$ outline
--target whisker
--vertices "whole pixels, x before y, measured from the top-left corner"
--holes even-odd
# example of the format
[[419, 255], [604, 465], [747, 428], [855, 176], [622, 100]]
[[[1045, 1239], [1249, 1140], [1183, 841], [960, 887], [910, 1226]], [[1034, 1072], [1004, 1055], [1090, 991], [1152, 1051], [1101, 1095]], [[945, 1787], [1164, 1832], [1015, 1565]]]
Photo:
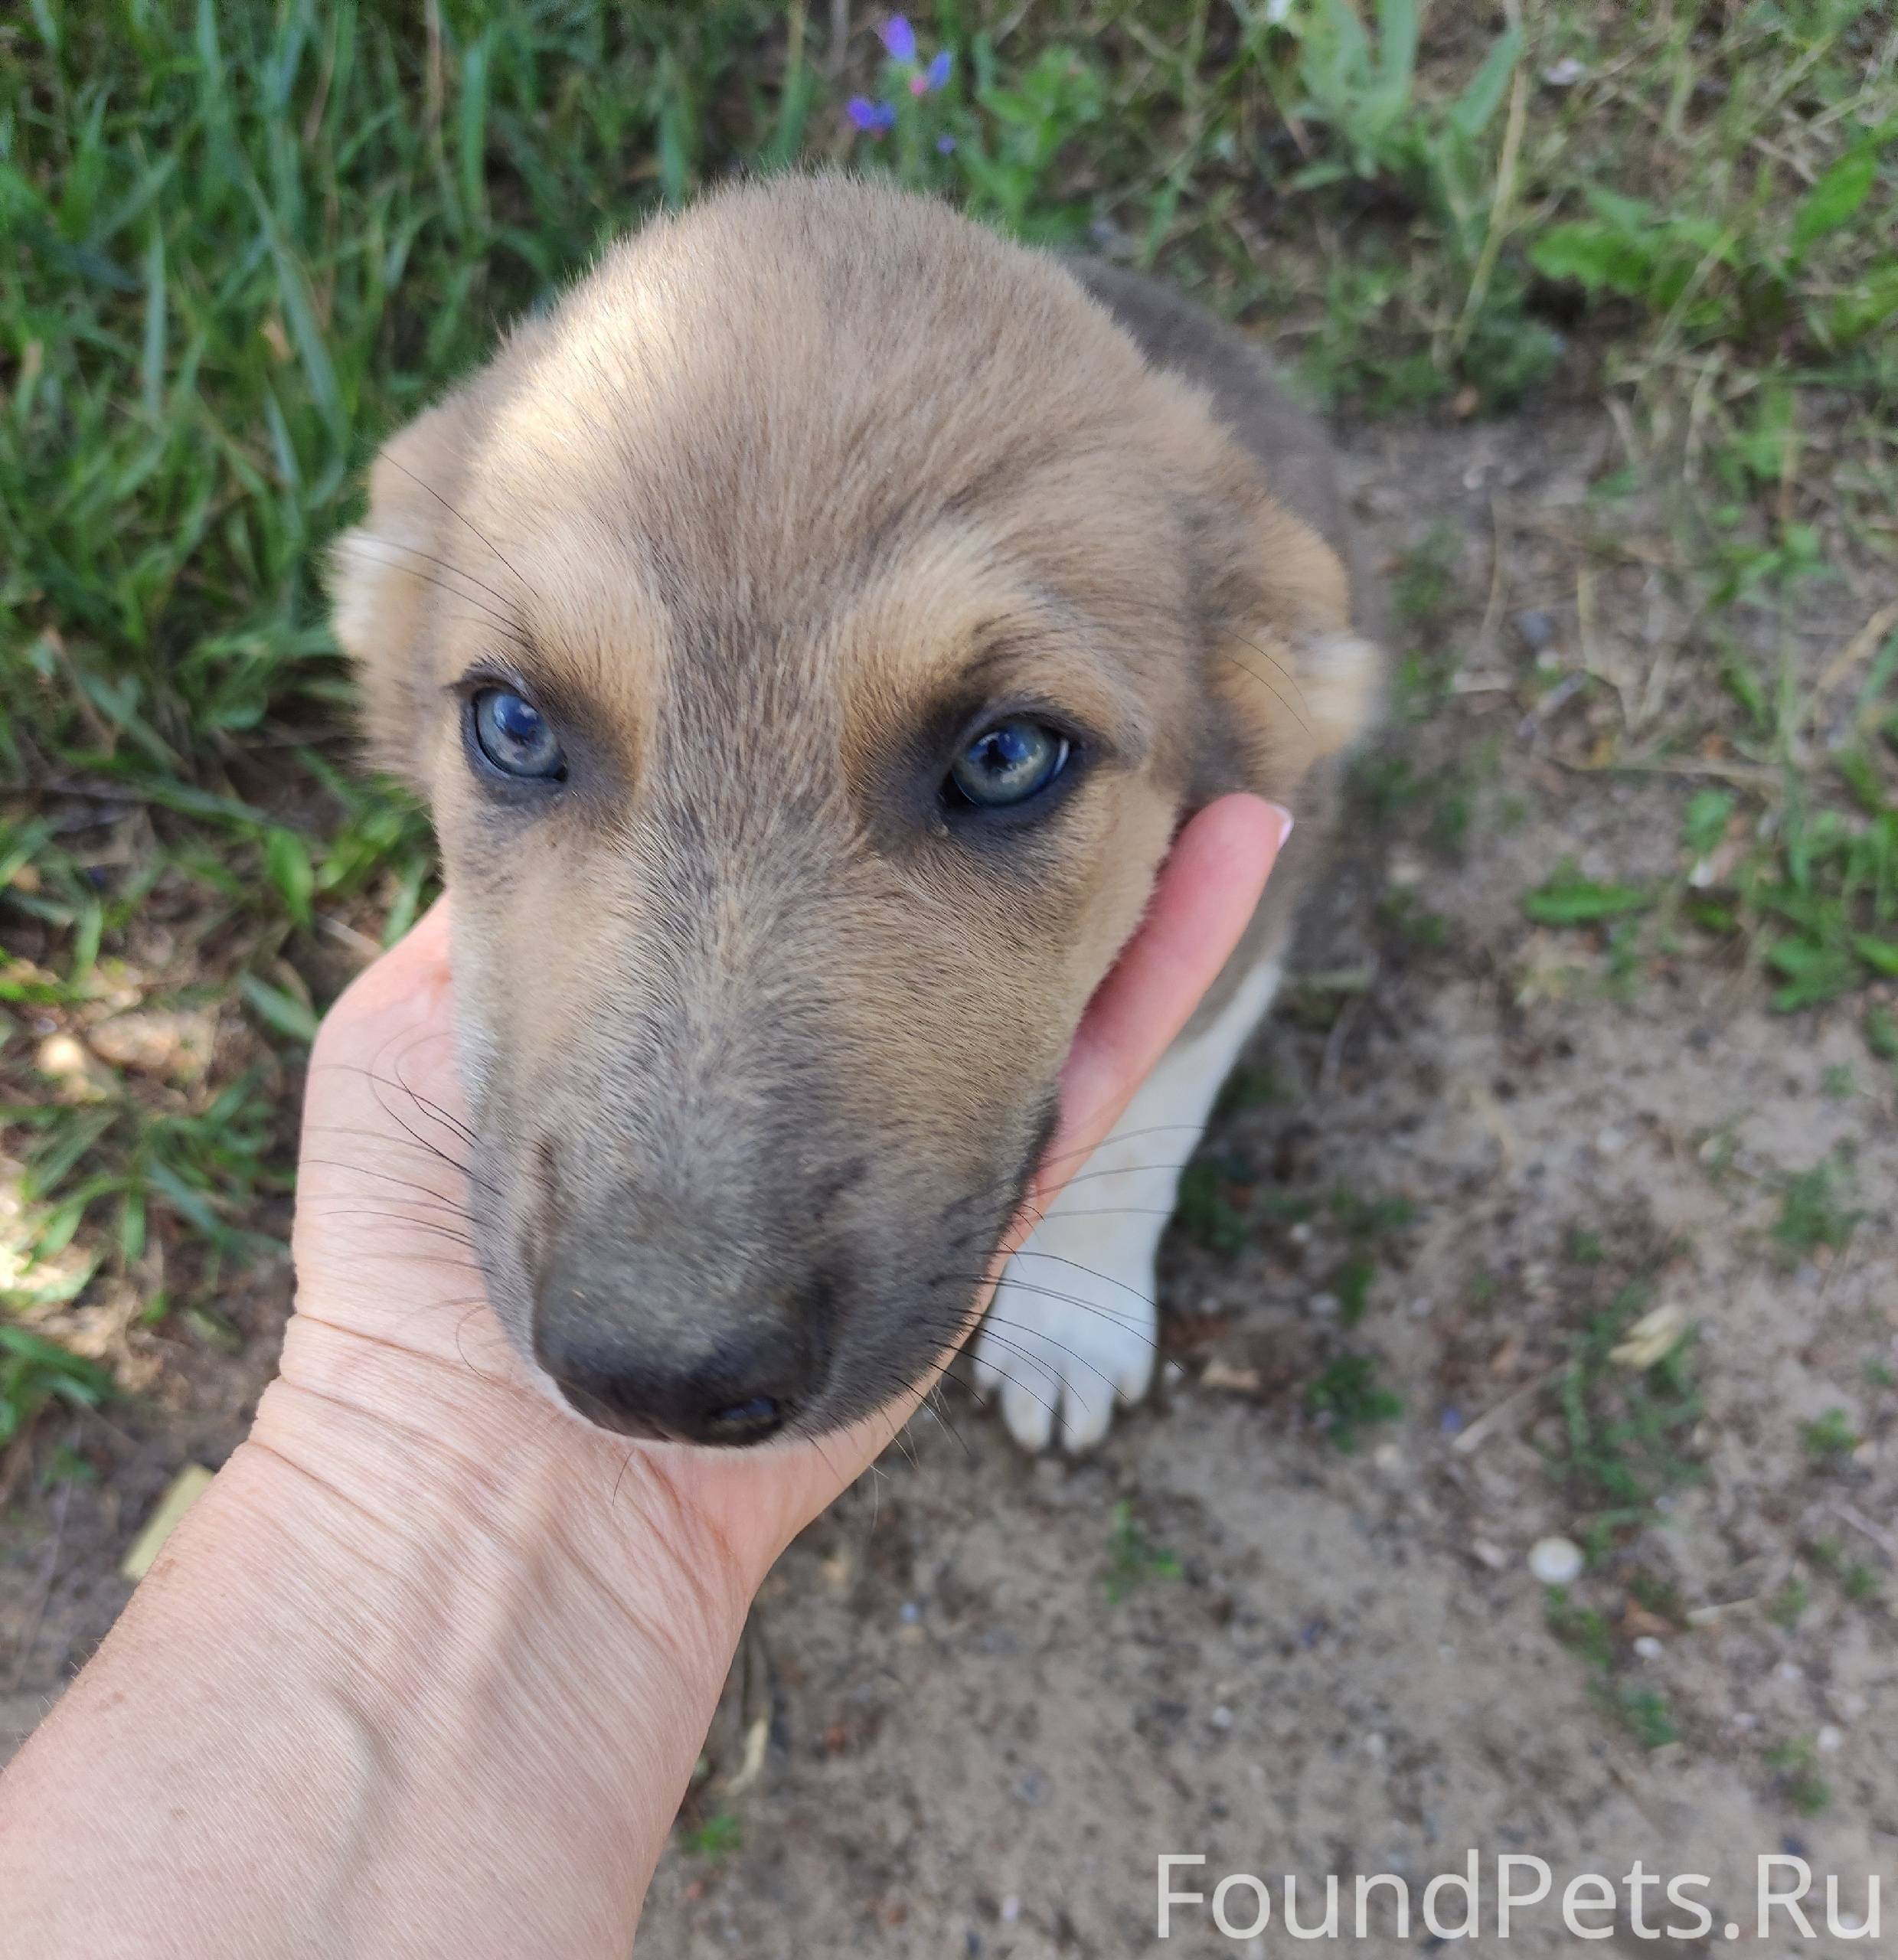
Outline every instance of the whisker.
[[458, 1356], [466, 1367], [480, 1380], [490, 1383], [498, 1382], [501, 1377], [479, 1367], [469, 1359], [463, 1344], [463, 1335], [468, 1324], [488, 1303], [484, 1299], [469, 1303], [468, 1308], [457, 1321], [455, 1331], [455, 1343]]
[[423, 1034], [403, 1049], [393, 1065], [397, 1073], [387, 1076], [378, 1073], [374, 1068], [359, 1064], [328, 1061], [319, 1067], [361, 1075], [373, 1085], [397, 1089], [407, 1096], [422, 1110], [472, 1147], [478, 1147], [480, 1138], [472, 1126], [443, 1105], [413, 1088], [400, 1073], [402, 1061], [418, 1047], [437, 1037]]
[[436, 575], [423, 572], [403, 560], [381, 556], [368, 547], [377, 544], [436, 565], [483, 590], [493, 590], [449, 561], [394, 540], [372, 534], [350, 539], [344, 547], [349, 554], [368, 557], [371, 562], [403, 573], [418, 582], [475, 606], [485, 619], [515, 644], [524, 646], [528, 643], [525, 626], [503, 595], [494, 595], [511, 609], [505, 613], [486, 606], [475, 594]]
[[1070, 1210], [1065, 1209], [1043, 1215], [1039, 1222], [1079, 1218], [1096, 1218], [1130, 1216], [1155, 1217], [1170, 1219], [1178, 1215], [1180, 1208], [1177, 1204], [1169, 1207], [1111, 1207]]
[[[1129, 1282], [1065, 1256], [1037, 1250], [1024, 1245], [1011, 1255], [1011, 1259], [1035, 1258], [1059, 1263], [1074, 1269], [1121, 1288], [1147, 1305], [1157, 1309], [1158, 1302]], [[1071, 1216], [1080, 1214], [1063, 1214], [1057, 1216]]]
[[[1040, 1357], [1030, 1352], [1021, 1344], [1005, 1336], [997, 1336], [999, 1344], [1006, 1351], [1044, 1374], [1050, 1388], [1058, 1390], [1063, 1384], [1063, 1379], [1050, 1364]], [[1053, 1415], [1054, 1412], [1054, 1405], [1037, 1395], [1034, 1398]], [[1006, 1370], [997, 1370], [1005, 1379], [1015, 1380]], [[1081, 1400], [1084, 1408], [1088, 1406], [1084, 1397], [1080, 1396], [1078, 1390], [1075, 1391], [1077, 1399]], [[1025, 1385], [1017, 1381], [1017, 1385], [1021, 1387], [1025, 1393], [1031, 1393]], [[1049, 1341], [1048, 1345], [1057, 1347], [1060, 1344]], [[1004, 1323], [1012, 1325], [1016, 1323]]]
[[965, 1460], [974, 1461], [973, 1453], [961, 1433], [939, 1405], [941, 1382], [947, 1370], [946, 1367], [939, 1370], [918, 1406], [928, 1413], [949, 1434], [962, 1452]]
[[997, 1317], [991, 1313], [985, 1318], [984, 1328], [1002, 1327], [1012, 1329], [1033, 1338], [1067, 1354], [1097, 1375], [1103, 1383], [1111, 1390], [1115, 1387], [1110, 1377], [1086, 1357], [1037, 1328], [1028, 1327], [1026, 1324]]
[[[1144, 1317], [1056, 1289], [1033, 1281], [1012, 1276], [1005, 1272], [994, 1284], [998, 1292], [1005, 1286], [1070, 1304], [1095, 1314], [1116, 1326], [1132, 1332], [1142, 1332], [1140, 1323]], [[957, 1274], [943, 1276], [974, 1284], [969, 1276]], [[983, 1325], [992, 1316], [985, 1315]]]
[[497, 1197], [501, 1194], [498, 1187], [479, 1177], [469, 1167], [435, 1144], [405, 1129], [405, 1138], [381, 1135], [356, 1126], [332, 1125], [307, 1125], [305, 1135], [325, 1134], [348, 1137], [358, 1142], [368, 1140], [402, 1147], [405, 1145], [419, 1149], [432, 1158], [446, 1165], [475, 1187]]
[[1148, 1346], [1157, 1348], [1157, 1343], [1144, 1332], [1138, 1318], [1126, 1310], [1121, 1310], [1031, 1281], [1014, 1278], [1005, 1274], [997, 1282], [997, 1291], [1005, 1286], [1072, 1305], [1093, 1313], [1124, 1331], [1140, 1334]]
[[[995, 1414], [994, 1400], [983, 1395], [975, 1385], [956, 1371], [955, 1361], [939, 1371], [939, 1381], [959, 1386], [968, 1394], [986, 1416]], [[1052, 1419], [1057, 1414], [1053, 1405], [1027, 1384], [1022, 1383], [1007, 1369], [998, 1367], [994, 1370], [1003, 1383], [1018, 1389], [1047, 1410]], [[956, 1357], [956, 1361], [971, 1360], [965, 1354]]]
[[[467, 1272], [485, 1279], [485, 1269], [476, 1259], [459, 1259], [440, 1253], [410, 1253], [377, 1252], [372, 1256], [377, 1263], [408, 1263], [428, 1266], [439, 1269]], [[432, 1309], [439, 1303], [430, 1302], [417, 1304]]]
[[[1201, 1159], [1197, 1153], [1192, 1157], [1175, 1162], [1130, 1165], [1102, 1165], [1080, 1171], [1067, 1179], [1064, 1190], [1109, 1176], [1143, 1176], [1168, 1174], [1178, 1174]], [[1056, 1217], [1063, 1215], [1058, 1208], [1052, 1210], [1046, 1215]]]
[[472, 1125], [443, 1106], [414, 1089], [401, 1073], [403, 1063], [418, 1048], [440, 1037], [426, 1034], [419, 1035], [393, 1060], [394, 1080], [415, 1102], [446, 1126], [461, 1136], [472, 1148], [479, 1146], [479, 1137]]
[[360, 1171], [374, 1178], [421, 1194], [433, 1203], [444, 1207], [465, 1213], [466, 1207], [461, 1201], [439, 1193], [417, 1181], [403, 1178], [370, 1165], [341, 1160], [326, 1160], [305, 1157], [299, 1161], [302, 1167], [330, 1168], [345, 1171]]
[[[1078, 1145], [1063, 1152], [1050, 1154], [1038, 1161], [1037, 1170], [1064, 1164], [1076, 1158], [1089, 1158], [1110, 1144], [1119, 1145], [1170, 1132], [1187, 1132], [1204, 1133], [1206, 1123], [1182, 1122], [1152, 1125], [1122, 1132], [1116, 1131], [1092, 1145]], [[1011, 1172], [985, 1181], [954, 1201], [956, 1207], [980, 1201], [1014, 1183], [1017, 1173]], [[1078, 1172], [1065, 1181], [1070, 1184], [1087, 1172]], [[1165, 1165], [1135, 1168], [1165, 1168]]]
[[531, 590], [531, 582], [487, 535], [466, 514], [433, 487], [385, 450], [381, 459], [403, 474], [469, 530], [507, 569], [528, 589]]
[[[1315, 739], [1304, 714], [1263, 675], [1256, 673], [1232, 653], [1220, 648], [1223, 656], [1231, 661], [1243, 673], [1263, 685], [1291, 713], [1310, 743], [1315, 747]], [[1294, 671], [1259, 645], [1242, 636], [1236, 635], [1243, 644], [1282, 672], [1303, 704], [1304, 697]]]
[[907, 1437], [906, 1427], [900, 1423], [892, 1413], [890, 1432], [886, 1441], [885, 1448], [893, 1445], [903, 1454], [911, 1466], [919, 1475], [922, 1474], [922, 1466], [913, 1443]]
[[[342, 1210], [335, 1210], [333, 1203], [319, 1200], [312, 1201], [323, 1207], [324, 1215], [332, 1218], [374, 1220], [399, 1223], [413, 1230], [429, 1232], [446, 1238], [472, 1252], [475, 1250], [472, 1237], [436, 1221], [420, 1218], [403, 1210], [377, 1210], [359, 1208]], [[337, 1201], [348, 1204], [348, 1199]]]
[[[395, 1109], [390, 1107], [378, 1093], [377, 1100], [384, 1113], [401, 1128], [418, 1146], [433, 1150], [443, 1161], [455, 1164], [459, 1170], [472, 1181], [473, 1174], [470, 1167], [452, 1157], [449, 1153], [420, 1135]], [[369, 1078], [373, 1088], [379, 1089], [391, 1086], [383, 1078], [371, 1074]], [[400, 1087], [399, 1083], [392, 1086]]]
[[[495, 616], [507, 618], [524, 631], [524, 625], [517, 599], [488, 584], [457, 562], [381, 533], [370, 532], [365, 537], [349, 541], [345, 546], [345, 550], [359, 550], [365, 544], [373, 544], [418, 558], [447, 572], [495, 600], [503, 610]], [[508, 565], [518, 579], [521, 577], [517, 568]], [[508, 564], [504, 557], [500, 562]], [[528, 583], [523, 579], [524, 587]]]

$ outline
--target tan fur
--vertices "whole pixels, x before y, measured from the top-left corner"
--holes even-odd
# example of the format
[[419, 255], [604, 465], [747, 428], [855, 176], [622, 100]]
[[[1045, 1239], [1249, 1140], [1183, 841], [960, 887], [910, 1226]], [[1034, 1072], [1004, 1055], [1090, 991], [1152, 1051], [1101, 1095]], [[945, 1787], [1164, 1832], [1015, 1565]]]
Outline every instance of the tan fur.
[[[475, 1223], [497, 1308], [524, 1348], [614, 1353], [736, 1395], [761, 1344], [801, 1426], [817, 1429], [871, 1407], [926, 1361], [965, 1304], [1044, 1134], [1056, 1073], [1085, 1003], [1138, 920], [1171, 838], [1190, 809], [1228, 788], [1254, 787], [1291, 804], [1373, 711], [1377, 668], [1354, 614], [1344, 538], [1274, 498], [1272, 463], [1221, 411], [1217, 381], [1148, 356], [1138, 319], [1120, 325], [1060, 262], [1008, 245], [939, 207], [836, 176], [732, 190], [631, 237], [456, 395], [393, 440], [374, 471], [368, 518], [336, 551], [337, 632], [362, 670], [373, 748], [430, 800], [456, 903], [456, 972], [483, 1194]], [[1075, 782], [1041, 821], [975, 834], [936, 804], [949, 740], [985, 707], [1057, 710], [1087, 731]], [[566, 740], [570, 779], [529, 807], [482, 784], [464, 756], [460, 691], [483, 673], [522, 688]], [[1287, 862], [1257, 932], [1282, 934], [1299, 864]]]

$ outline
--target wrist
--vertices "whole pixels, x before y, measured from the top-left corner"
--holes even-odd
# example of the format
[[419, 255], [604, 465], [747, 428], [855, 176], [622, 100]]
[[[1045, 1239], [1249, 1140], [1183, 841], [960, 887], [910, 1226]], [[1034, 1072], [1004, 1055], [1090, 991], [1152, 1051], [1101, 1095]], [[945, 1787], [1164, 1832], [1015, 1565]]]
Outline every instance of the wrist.
[[[231, 1620], [259, 1628], [281, 1712], [265, 1724], [302, 1764], [299, 1857], [323, 1878], [325, 1942], [345, 1950], [586, 1954], [623, 1952], [714, 1710], [753, 1590], [750, 1574], [705, 1535], [648, 1465], [573, 1447], [561, 1413], [526, 1396], [489, 1400], [427, 1378], [438, 1364], [397, 1351], [366, 1364], [344, 1344], [360, 1338], [304, 1333], [261, 1406], [255, 1428], [178, 1537], [177, 1587], [162, 1563], [152, 1589], [185, 1618], [168, 1642], [228, 1637]], [[523, 1916], [518, 1945], [469, 1916], [481, 1899], [519, 1901]], [[560, 1932], [542, 1944], [527, 1928], [556, 1922]]]
[[105, 1645], [9, 1773], [0, 1808], [0, 1886], [23, 1947], [49, 1956], [149, 1950], [152, 1913], [168, 1929], [163, 1950], [199, 1954], [439, 1952], [521, 1960], [612, 1960], [629, 1950], [642, 1896], [702, 1743], [741, 1628], [753, 1577], [652, 1462], [601, 1447], [528, 1394], [471, 1388], [430, 1357], [299, 1319], [252, 1433], [173, 1537]]
[[[629, 1637], [677, 1645], [687, 1660], [734, 1647], [751, 1600], [777, 1548], [730, 1535], [699, 1503], [671, 1452], [634, 1446], [587, 1426], [523, 1383], [299, 1314], [289, 1327], [279, 1375], [264, 1394], [250, 1437], [234, 1461], [246, 1481], [270, 1484], [273, 1503], [290, 1502], [326, 1560], [372, 1572], [397, 1635], [436, 1611], [445, 1583], [477, 1592], [524, 1617], [537, 1615], [547, 1590], [582, 1585], [598, 1596], [603, 1619], [618, 1613]], [[557, 1622], [541, 1632], [549, 1640], [563, 1637]]]

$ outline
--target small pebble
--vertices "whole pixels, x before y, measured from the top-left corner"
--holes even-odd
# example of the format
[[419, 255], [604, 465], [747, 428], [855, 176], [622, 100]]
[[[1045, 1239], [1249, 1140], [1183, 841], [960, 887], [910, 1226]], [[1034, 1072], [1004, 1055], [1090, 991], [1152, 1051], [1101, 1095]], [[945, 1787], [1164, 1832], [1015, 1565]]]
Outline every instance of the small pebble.
[[1658, 1637], [1650, 1635], [1638, 1637], [1633, 1642], [1633, 1651], [1641, 1659], [1651, 1661], [1660, 1658], [1664, 1651], [1663, 1642]]
[[87, 1060], [84, 1047], [70, 1034], [58, 1034], [50, 1037], [41, 1044], [35, 1060], [41, 1073], [54, 1078], [65, 1078], [85, 1075]]
[[1517, 613], [1514, 622], [1517, 629], [1530, 652], [1539, 653], [1550, 645], [1554, 636], [1554, 623], [1548, 612], [1538, 609], [1532, 609]]
[[1367, 1753], [1374, 1759], [1382, 1759], [1387, 1753], [1387, 1738], [1382, 1733], [1373, 1731], [1367, 1733], [1364, 1739], [1364, 1746]]
[[1816, 1742], [1818, 1750], [1828, 1753], [1836, 1753], [1844, 1746], [1844, 1736], [1843, 1730], [1836, 1725], [1828, 1724], [1821, 1727], [1817, 1733]]
[[1235, 1718], [1230, 1707], [1220, 1704], [1211, 1710], [1209, 1719], [1211, 1726], [1217, 1730], [1229, 1731], [1234, 1726]]
[[1798, 1664], [1788, 1660], [1778, 1664], [1774, 1671], [1775, 1678], [1789, 1684], [1795, 1684], [1805, 1680], [1805, 1671]]
[[1328, 1292], [1321, 1292], [1312, 1295], [1308, 1302], [1309, 1311], [1315, 1315], [1328, 1318], [1339, 1312], [1341, 1303], [1338, 1295]]
[[914, 1624], [920, 1619], [921, 1609], [918, 1602], [907, 1600], [903, 1603], [900, 1609], [900, 1618], [904, 1624]]
[[1256, 1367], [1236, 1366], [1216, 1357], [1207, 1363], [1200, 1377], [1201, 1387], [1208, 1390], [1240, 1393], [1256, 1393], [1262, 1387], [1262, 1378]]
[[1542, 70], [1542, 79], [1547, 86], [1557, 89], [1568, 89], [1582, 80], [1587, 72], [1583, 64], [1574, 57], [1565, 57], [1551, 64]]
[[1019, 1919], [1021, 1910], [1021, 1902], [1017, 1895], [1010, 1894], [1005, 1896], [1001, 1903], [1000, 1915], [1004, 1924], [1013, 1925]]
[[1571, 1540], [1557, 1535], [1540, 1539], [1531, 1548], [1527, 1558], [1531, 1575], [1544, 1585], [1565, 1585], [1571, 1583], [1581, 1574], [1586, 1561], [1581, 1549]]
[[1738, 1711], [1730, 1717], [1730, 1726], [1742, 1732], [1751, 1732], [1758, 1727], [1758, 1717], [1750, 1711]]
[[1479, 1537], [1472, 1540], [1471, 1547], [1472, 1553], [1479, 1563], [1491, 1570], [1501, 1570], [1508, 1563], [1508, 1553], [1494, 1543]]

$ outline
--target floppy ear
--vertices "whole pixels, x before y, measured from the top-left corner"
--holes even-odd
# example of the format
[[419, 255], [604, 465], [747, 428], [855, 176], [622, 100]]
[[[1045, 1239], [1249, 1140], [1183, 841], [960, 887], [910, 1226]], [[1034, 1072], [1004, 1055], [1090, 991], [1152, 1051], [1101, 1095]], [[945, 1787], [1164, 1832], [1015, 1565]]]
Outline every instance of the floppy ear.
[[1378, 622], [1354, 616], [1352, 582], [1338, 555], [1317, 531], [1270, 497], [1261, 497], [1247, 514], [1250, 542], [1210, 681], [1217, 700], [1230, 715], [1242, 746], [1273, 786], [1288, 789], [1313, 765], [1354, 745], [1375, 724], [1382, 704], [1385, 662], [1381, 648], [1369, 635]]
[[369, 508], [361, 524], [341, 534], [332, 547], [328, 569], [334, 630], [338, 641], [356, 667], [362, 698], [361, 724], [372, 763], [419, 786], [423, 700], [430, 687], [425, 643], [429, 601], [455, 577], [443, 565], [443, 527], [462, 472], [472, 418], [470, 397], [461, 393], [424, 413], [386, 443], [371, 470]]

